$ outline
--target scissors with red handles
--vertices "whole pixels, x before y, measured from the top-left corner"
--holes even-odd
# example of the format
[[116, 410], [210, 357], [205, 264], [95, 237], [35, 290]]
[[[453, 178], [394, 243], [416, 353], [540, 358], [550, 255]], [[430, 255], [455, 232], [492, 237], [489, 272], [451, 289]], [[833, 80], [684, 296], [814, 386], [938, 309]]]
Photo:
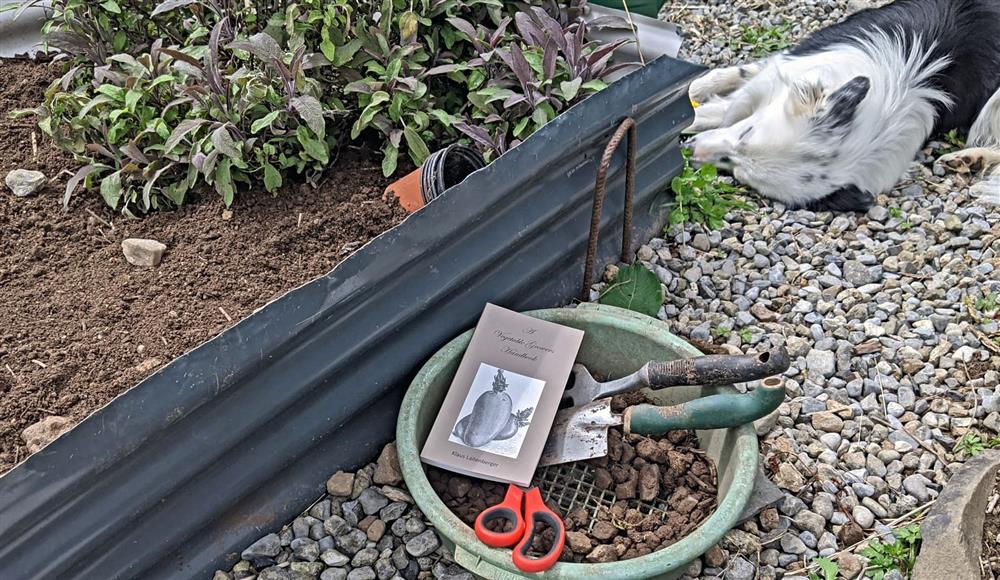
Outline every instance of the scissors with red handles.
[[[483, 543], [491, 547], [500, 548], [513, 547], [512, 561], [518, 569], [530, 573], [541, 572], [550, 568], [557, 562], [563, 551], [566, 537], [562, 520], [544, 504], [539, 490], [536, 486], [525, 490], [511, 483], [502, 502], [486, 509], [480, 513], [475, 522], [474, 529], [477, 536]], [[528, 554], [535, 536], [536, 524], [543, 524], [555, 530], [555, 539], [548, 552], [539, 557], [532, 557]], [[494, 532], [487, 528], [487, 524], [506, 519], [514, 528], [505, 532]]]

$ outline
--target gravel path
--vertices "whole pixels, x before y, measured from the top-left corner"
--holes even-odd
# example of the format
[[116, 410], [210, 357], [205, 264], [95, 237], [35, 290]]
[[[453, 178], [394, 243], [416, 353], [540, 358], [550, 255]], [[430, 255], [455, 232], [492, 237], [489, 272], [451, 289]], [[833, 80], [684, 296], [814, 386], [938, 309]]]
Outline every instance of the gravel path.
[[[953, 452], [957, 441], [970, 431], [982, 434], [984, 441], [1000, 432], [1000, 349], [990, 338], [1000, 336], [997, 311], [989, 309], [990, 296], [1000, 297], [1000, 207], [970, 195], [964, 179], [934, 171], [933, 160], [949, 147], [933, 141], [895, 192], [881, 196], [868, 215], [790, 212], [774, 202], [757, 200], [758, 212], [734, 212], [723, 230], [710, 233], [693, 226], [650, 241], [636, 253], [665, 285], [667, 300], [660, 314], [680, 336], [726, 344], [729, 349], [754, 350], [786, 345], [794, 360], [787, 376], [788, 399], [768, 424], [761, 424], [763, 461], [776, 484], [788, 492], [783, 502], [741, 527], [688, 569], [688, 578], [773, 579], [804, 580], [814, 559], [826, 555], [839, 563], [843, 577], [861, 576], [866, 563], [856, 543], [875, 536], [892, 542], [889, 530], [917, 520], [965, 456]], [[701, 4], [667, 4], [662, 18], [681, 24], [689, 35], [681, 56], [713, 67], [751, 60], [751, 47], [732, 45], [745, 26], [779, 26], [788, 21], [791, 41], [873, 2], [800, 0], [778, 2], [710, 0]]]
[[[726, 228], [712, 233], [693, 226], [647, 242], [636, 255], [662, 279], [668, 300], [659, 314], [681, 337], [726, 344], [730, 350], [756, 350], [785, 344], [794, 358], [786, 382], [789, 398], [776, 415], [758, 425], [765, 467], [787, 494], [782, 502], [734, 531], [690, 567], [686, 578], [749, 580], [804, 580], [817, 556], [827, 556], [838, 562], [843, 577], [860, 577], [867, 562], [856, 554], [859, 542], [876, 536], [890, 542], [892, 528], [917, 520], [964, 458], [952, 450], [964, 433], [977, 432], [988, 438], [1000, 433], [1000, 350], [987, 337], [1000, 335], [997, 319], [975, 311], [975, 303], [1000, 294], [1000, 210], [971, 195], [960, 177], [935, 175], [932, 162], [948, 146], [931, 142], [909, 177], [865, 216], [786, 211], [781, 205], [757, 199], [758, 211], [732, 213]], [[217, 573], [216, 578], [363, 580], [398, 578], [470, 578], [442, 557], [437, 536], [398, 485], [387, 453], [356, 474], [336, 474], [327, 486], [330, 493], [289, 526], [249, 547], [233, 570]], [[788, 21], [791, 41], [872, 2], [796, 0], [782, 2], [710, 0], [704, 4], [668, 3], [662, 17], [682, 25], [689, 36], [680, 56], [712, 66], [752, 60], [751, 47], [730, 45], [746, 25], [776, 26]]]

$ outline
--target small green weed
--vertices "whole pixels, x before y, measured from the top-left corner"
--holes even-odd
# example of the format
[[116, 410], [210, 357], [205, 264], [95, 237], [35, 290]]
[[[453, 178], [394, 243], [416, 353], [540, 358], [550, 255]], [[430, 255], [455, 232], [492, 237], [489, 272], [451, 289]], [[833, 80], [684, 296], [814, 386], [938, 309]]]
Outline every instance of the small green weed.
[[944, 134], [944, 141], [948, 148], [953, 149], [960, 149], [964, 148], [966, 144], [964, 139], [960, 137], [957, 129], [953, 129]]
[[673, 178], [671, 188], [675, 199], [667, 205], [672, 207], [669, 217], [669, 226], [686, 223], [697, 223], [714, 230], [723, 228], [725, 215], [732, 209], [753, 210], [752, 206], [734, 195], [745, 191], [741, 188], [728, 184], [720, 179], [716, 168], [708, 163], [695, 170], [690, 163], [690, 150], [683, 150], [684, 166], [682, 174]]
[[987, 293], [975, 302], [975, 308], [980, 312], [985, 314], [992, 311], [997, 310], [1000, 303], [996, 294], [991, 293]]
[[791, 23], [783, 23], [776, 26], [765, 27], [761, 26], [743, 26], [740, 37], [730, 42], [730, 48], [737, 50], [749, 48], [751, 56], [758, 58], [786, 49], [793, 44], [789, 32], [791, 28]]
[[989, 439], [984, 439], [980, 434], [973, 432], [967, 432], [958, 442], [955, 446], [953, 451], [967, 458], [974, 457], [982, 453], [987, 449], [992, 449], [1000, 447], [1000, 436], [995, 436]]
[[713, 331], [714, 335], [719, 338], [726, 339], [730, 336], [732, 331], [729, 329], [722, 328], [717, 326]]
[[971, 458], [981, 454], [985, 449], [985, 444], [982, 438], [978, 434], [971, 432], [967, 432], [956, 444], [954, 448], [954, 452]]
[[873, 580], [882, 580], [886, 573], [894, 570], [898, 571], [905, 577], [910, 577], [921, 541], [921, 536], [919, 524], [913, 524], [894, 531], [896, 541], [886, 545], [877, 540], [871, 540], [866, 548], [860, 554], [869, 559], [867, 573]]
[[898, 226], [900, 231], [906, 231], [912, 228], [913, 224], [906, 217], [904, 213], [900, 208], [896, 207], [891, 207], [887, 209], [890, 217], [901, 220]]
[[744, 344], [750, 343], [752, 337], [752, 333], [750, 328], [744, 327], [738, 331], [738, 335]]
[[809, 573], [809, 580], [837, 580], [840, 570], [838, 564], [827, 558], [819, 558], [813, 563], [820, 568], [821, 576], [814, 572]]

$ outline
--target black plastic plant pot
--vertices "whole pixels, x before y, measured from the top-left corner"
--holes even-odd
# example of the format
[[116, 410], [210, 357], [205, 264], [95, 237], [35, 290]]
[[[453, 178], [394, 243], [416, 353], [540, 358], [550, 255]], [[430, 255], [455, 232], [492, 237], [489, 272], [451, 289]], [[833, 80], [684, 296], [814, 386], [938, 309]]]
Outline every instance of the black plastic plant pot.
[[[297, 516], [323, 492], [327, 477], [338, 470], [351, 470], [374, 459], [382, 445], [393, 438], [401, 398], [414, 373], [438, 348], [475, 324], [487, 301], [519, 312], [568, 304], [579, 291], [588, 247], [596, 173], [606, 144], [626, 117], [637, 122], [632, 243], [659, 233], [667, 218], [663, 193], [683, 166], [678, 135], [694, 118], [686, 87], [703, 68], [662, 57], [561, 114], [525, 141], [352, 254], [329, 273], [282, 296], [218, 336], [170, 363], [0, 478], [0, 575], [4, 580], [205, 578], [236, 563], [243, 548]], [[610, 157], [597, 251], [598, 265], [619, 259], [624, 211], [626, 153], [624, 144]]]
[[385, 191], [385, 198], [396, 197], [402, 207], [411, 213], [423, 207], [428, 203], [461, 182], [474, 172], [485, 167], [486, 163], [482, 155], [477, 151], [468, 147], [455, 144], [432, 153], [418, 168], [388, 186]]

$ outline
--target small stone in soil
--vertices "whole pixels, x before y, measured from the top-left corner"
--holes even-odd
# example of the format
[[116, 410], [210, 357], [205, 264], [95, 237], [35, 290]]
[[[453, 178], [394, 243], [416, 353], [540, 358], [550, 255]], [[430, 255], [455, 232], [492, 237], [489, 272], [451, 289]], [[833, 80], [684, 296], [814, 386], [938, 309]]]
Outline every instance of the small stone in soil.
[[53, 441], [71, 428], [73, 424], [69, 419], [59, 416], [53, 415], [45, 418], [31, 425], [23, 430], [21, 434], [21, 438], [26, 444], [30, 453], [35, 453]]
[[35, 193], [45, 186], [47, 179], [45, 175], [38, 171], [19, 169], [9, 171], [4, 180], [6, 184], [16, 197], [26, 197]]
[[147, 267], [158, 266], [167, 247], [164, 243], [151, 239], [129, 238], [122, 241], [121, 245], [124, 256], [129, 263], [136, 266]]

